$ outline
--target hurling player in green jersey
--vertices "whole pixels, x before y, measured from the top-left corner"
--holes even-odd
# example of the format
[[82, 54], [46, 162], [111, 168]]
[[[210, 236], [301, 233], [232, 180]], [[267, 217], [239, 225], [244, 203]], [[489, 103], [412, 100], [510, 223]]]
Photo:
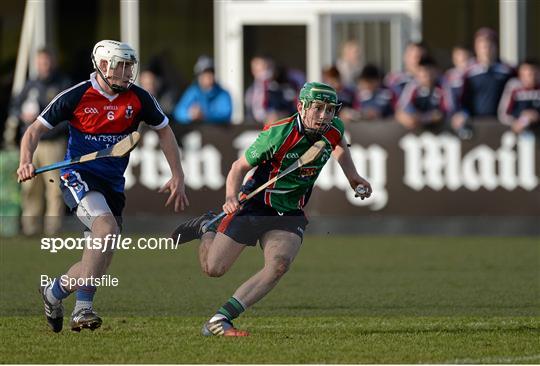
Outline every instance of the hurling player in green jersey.
[[[263, 298], [289, 269], [301, 246], [304, 231], [308, 222], [303, 211], [319, 173], [332, 155], [337, 160], [353, 189], [359, 186], [365, 188], [360, 198], [368, 198], [372, 191], [369, 182], [358, 174], [344, 137], [344, 124], [336, 115], [340, 106], [336, 91], [324, 83], [308, 82], [300, 90], [297, 112], [293, 116], [267, 125], [244, 155], [233, 163], [226, 180], [226, 195], [223, 209], [227, 216], [216, 226], [204, 226], [216, 215], [206, 214], [184, 223], [175, 230], [173, 237], [181, 244], [200, 237], [199, 259], [202, 269], [208, 276], [219, 277], [226, 273], [246, 246], [255, 246], [258, 241], [264, 251], [264, 267], [240, 286], [233, 295], [204, 325], [202, 331], [203, 335], [248, 336], [247, 332], [234, 328], [232, 321], [248, 308]], [[242, 205], [239, 199], [276, 176], [294, 162], [318, 140], [323, 140], [326, 146], [322, 153], [312, 162], [286, 175]], [[243, 178], [255, 166], [254, 172], [242, 187]]]

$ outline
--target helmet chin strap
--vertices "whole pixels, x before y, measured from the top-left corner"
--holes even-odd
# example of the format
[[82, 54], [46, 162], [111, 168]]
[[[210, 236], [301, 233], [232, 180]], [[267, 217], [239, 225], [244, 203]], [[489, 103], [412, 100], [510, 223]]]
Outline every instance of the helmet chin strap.
[[127, 88], [116, 84], [111, 84], [108, 79], [103, 73], [96, 63], [94, 58], [92, 56], [92, 60], [94, 64], [95, 69], [99, 75], [107, 85], [112, 91], [118, 94], [119, 93], [124, 92], [128, 89]]
[[328, 127], [329, 126], [324, 126], [327, 128], [314, 128], [307, 126], [306, 121], [307, 109], [303, 105], [301, 117], [301, 121], [304, 127], [304, 131], [305, 135], [309, 142], [313, 144], [314, 143], [321, 139], [321, 138], [326, 131]]
[[104, 76], [102, 72], [99, 69], [99, 73], [102, 78], [105, 82], [111, 89], [114, 92], [118, 94], [119, 93], [124, 92], [128, 89], [127, 88], [116, 84], [112, 84], [108, 79], [108, 78]]

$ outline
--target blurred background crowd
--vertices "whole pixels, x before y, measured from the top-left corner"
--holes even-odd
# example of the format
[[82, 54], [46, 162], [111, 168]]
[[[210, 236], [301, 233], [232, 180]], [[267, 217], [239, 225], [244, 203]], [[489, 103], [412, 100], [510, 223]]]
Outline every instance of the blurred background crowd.
[[[517, 133], [533, 127], [540, 121], [540, 69], [538, 60], [528, 58], [515, 65], [507, 64], [499, 58], [497, 33], [492, 28], [482, 27], [474, 33], [472, 50], [463, 45], [453, 46], [451, 57], [452, 67], [445, 70], [440, 67], [430, 53], [429, 45], [423, 42], [408, 42], [402, 55], [403, 70], [387, 72], [380, 65], [363, 62], [362, 46], [358, 40], [350, 39], [343, 43], [339, 56], [334, 63], [321, 70], [321, 80], [335, 88], [343, 105], [338, 116], [347, 123], [362, 121], [394, 121], [409, 129], [428, 128], [434, 130], [449, 129], [465, 140], [472, 136], [472, 120], [479, 118], [496, 118]], [[166, 82], [158, 67], [144, 64], [139, 75], [139, 84], [155, 96], [170, 119], [179, 124], [199, 123], [224, 125], [231, 124], [233, 105], [230, 93], [216, 80], [214, 60], [209, 55], [200, 55], [193, 67], [193, 81], [184, 88]], [[271, 56], [260, 54], [250, 59], [251, 82], [244, 94], [244, 123], [264, 124], [270, 123], [295, 113], [298, 93], [306, 79], [305, 72], [275, 62]], [[11, 98], [9, 115], [17, 119], [19, 128], [18, 135], [31, 123], [55, 95], [70, 85], [70, 78], [56, 66], [55, 56], [47, 47], [38, 50], [35, 60], [37, 76], [27, 81], [22, 91]], [[44, 139], [52, 141], [66, 134], [66, 128], [54, 131]]]
[[[474, 120], [485, 118], [497, 119], [517, 133], [534, 127], [539, 122], [540, 100], [540, 74], [536, 48], [527, 47], [534, 42], [534, 36], [527, 35], [527, 46], [511, 63], [499, 56], [500, 42], [498, 31], [502, 8], [498, 0], [477, 0], [468, 3], [419, 1], [422, 11], [422, 33], [413, 37], [413, 32], [400, 34], [404, 38], [402, 43], [401, 68], [393, 68], [383, 46], [375, 53], [377, 38], [384, 38], [384, 21], [371, 23], [362, 18], [346, 21], [347, 30], [339, 34], [332, 57], [323, 57], [318, 79], [336, 88], [343, 104], [338, 116], [347, 123], [362, 121], [388, 121], [398, 123], [408, 129], [451, 130], [464, 139], [471, 138]], [[216, 34], [212, 37], [204, 26], [211, 25], [216, 32], [216, 4], [209, 0], [201, 2], [187, 2], [183, 8], [186, 14], [177, 14], [180, 26], [194, 28], [193, 36], [184, 29], [178, 37], [193, 39], [193, 44], [172, 43], [153, 51], [141, 50], [140, 85], [156, 96], [166, 114], [177, 124], [197, 123], [227, 125], [232, 123], [265, 124], [290, 115], [296, 111], [296, 97], [303, 83], [308, 79], [305, 67], [292, 55], [301, 51], [305, 45], [298, 44], [298, 32], [292, 28], [281, 32], [274, 26], [270, 31], [270, 37], [250, 26], [244, 26], [244, 75], [241, 93], [232, 93], [230, 79], [228, 86], [219, 79], [219, 58], [214, 58]], [[48, 24], [45, 46], [35, 49], [30, 68], [35, 70], [22, 89], [10, 94], [14, 64], [4, 58], [1, 66], [7, 73], [2, 79], [2, 109], [0, 113], [0, 127], [4, 141], [16, 141], [24, 130], [57, 93], [69, 85], [86, 79], [91, 70], [88, 54], [95, 40], [94, 33], [103, 33], [99, 38], [120, 39], [118, 32], [110, 30], [118, 20], [108, 14], [118, 13], [117, 2], [90, 1], [81, 11], [98, 20], [105, 16], [111, 22], [106, 30], [80, 33], [81, 44], [75, 48], [72, 35], [68, 47], [59, 47], [71, 22], [85, 23], [72, 5], [62, 0], [46, 2]], [[455, 34], [460, 43], [451, 45], [444, 53], [437, 37], [431, 34], [433, 16], [453, 4], [454, 15], [461, 22], [465, 11], [471, 19], [459, 29], [440, 32]], [[157, 1], [154, 6], [143, 0], [139, 1], [141, 43], [149, 29], [147, 11], [152, 10], [158, 18], [167, 21], [162, 10], [178, 7], [166, 1]], [[171, 54], [170, 46], [186, 54], [179, 65]], [[12, 52], [20, 38], [5, 43], [4, 54]], [[539, 11], [534, 2], [524, 0], [526, 11]], [[63, 17], [66, 25], [53, 23], [55, 18], [48, 13]], [[14, 13], [25, 8], [20, 4], [11, 6]], [[65, 133], [65, 129], [47, 137], [54, 139]], [[5, 21], [4, 34], [10, 34], [11, 29]], [[270, 43], [272, 32], [280, 42]], [[524, 20], [535, 19], [534, 15], [526, 14]], [[10, 9], [6, 9], [3, 18], [8, 19]], [[350, 4], [374, 3], [360, 0]], [[293, 41], [283, 39], [284, 31]], [[164, 44], [166, 36], [154, 43]], [[232, 118], [236, 112], [242, 113], [240, 118]], [[87, 39], [88, 47], [84, 50], [83, 39]], [[300, 51], [291, 50], [295, 42]], [[361, 26], [362, 32], [350, 31]], [[307, 55], [301, 55], [305, 63]], [[60, 40], [55, 40], [55, 32]]]
[[[299, 90], [306, 81], [316, 81], [308, 76], [310, 56], [320, 54], [317, 70], [318, 80], [335, 87], [342, 105], [338, 116], [347, 124], [363, 123], [398, 124], [407, 130], [439, 132], [447, 131], [466, 141], [474, 137], [474, 126], [485, 119], [496, 120], [517, 134], [538, 129], [540, 118], [540, 74], [538, 34], [537, 30], [540, 10], [537, 0], [518, 1], [509, 8], [521, 11], [515, 18], [526, 22], [525, 32], [519, 31], [520, 51], [510, 61], [501, 56], [503, 10], [507, 5], [504, 0], [408, 0], [411, 13], [352, 14], [350, 9], [366, 4], [366, 10], [384, 9], [383, 3], [369, 0], [313, 2], [324, 13], [319, 19], [330, 19], [332, 34], [328, 36], [321, 30], [321, 38], [331, 39], [333, 52], [309, 52], [309, 27], [261, 21], [256, 1], [245, 1], [247, 18], [240, 37], [244, 48], [238, 57], [244, 70], [234, 70], [225, 62], [224, 45], [219, 45], [222, 36], [225, 8], [238, 6], [242, 2], [231, 0], [174, 2], [165, 0], [138, 0], [137, 30], [140, 34], [134, 47], [140, 54], [141, 63], [138, 84], [155, 96], [174, 126], [230, 125], [241, 124], [258, 128], [295, 113]], [[120, 35], [123, 6], [128, 2], [97, 0], [74, 4], [66, 0], [41, 1], [47, 23], [40, 47], [35, 47], [29, 56], [29, 72], [21, 89], [14, 88], [15, 64], [20, 62], [24, 41], [23, 2], [5, 4], [0, 14], [1, 61], [0, 128], [2, 149], [16, 148], [24, 130], [60, 91], [87, 78], [91, 71], [90, 54], [93, 44], [100, 39], [130, 40]], [[22, 186], [23, 218], [22, 227], [25, 234], [31, 235], [39, 231], [37, 218], [45, 212], [44, 232], [58, 232], [64, 208], [56, 185], [46, 184], [51, 177], [44, 175]], [[67, 124], [45, 135], [36, 153], [36, 164], [46, 165], [63, 159], [67, 135]], [[278, 7], [280, 17], [296, 2], [265, 1], [259, 4]], [[240, 86], [230, 78], [229, 71], [242, 74]], [[324, 4], [336, 4], [335, 14], [326, 8]], [[399, 34], [391, 31], [399, 23]], [[246, 7], [253, 2], [253, 13]]]

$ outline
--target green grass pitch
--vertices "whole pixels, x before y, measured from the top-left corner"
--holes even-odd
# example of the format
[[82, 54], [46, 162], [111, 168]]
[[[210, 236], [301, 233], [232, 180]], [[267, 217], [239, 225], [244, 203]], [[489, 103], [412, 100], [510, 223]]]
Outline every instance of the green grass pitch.
[[[41, 273], [56, 277], [81, 256], [79, 251], [64, 251], [54, 254], [40, 250], [38, 239], [15, 238], [2, 240], [0, 247], [0, 363], [348, 363], [540, 363], [540, 241], [536, 238], [497, 238], [477, 237], [455, 238], [389, 236], [373, 237], [329, 236], [307, 236], [297, 259], [276, 289], [237, 320], [236, 325], [253, 333], [249, 338], [205, 338], [198, 333], [203, 323], [234, 291], [239, 284], [262, 266], [260, 248], [247, 248], [228, 274], [221, 278], [206, 278], [198, 267], [196, 246], [193, 242], [175, 250], [147, 251], [133, 250], [116, 252], [109, 274], [119, 278], [119, 287], [99, 288], [94, 305], [104, 321], [103, 327], [93, 332], [72, 333], [66, 328], [59, 334], [51, 333], [46, 324], [37, 287]], [[73, 297], [66, 301], [66, 312], [72, 312]], [[69, 327], [67, 316], [63, 327]]]

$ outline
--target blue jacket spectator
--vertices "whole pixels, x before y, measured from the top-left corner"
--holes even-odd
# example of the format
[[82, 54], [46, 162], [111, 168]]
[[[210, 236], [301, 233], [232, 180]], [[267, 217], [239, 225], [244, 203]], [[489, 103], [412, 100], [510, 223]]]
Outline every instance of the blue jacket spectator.
[[183, 124], [188, 124], [197, 121], [201, 121], [211, 124], [229, 124], [231, 120], [232, 110], [232, 102], [230, 94], [216, 82], [215, 77], [213, 60], [206, 56], [200, 56], [194, 68], [196, 79], [190, 87], [185, 91], [173, 112], [174, 117], [177, 122]]

